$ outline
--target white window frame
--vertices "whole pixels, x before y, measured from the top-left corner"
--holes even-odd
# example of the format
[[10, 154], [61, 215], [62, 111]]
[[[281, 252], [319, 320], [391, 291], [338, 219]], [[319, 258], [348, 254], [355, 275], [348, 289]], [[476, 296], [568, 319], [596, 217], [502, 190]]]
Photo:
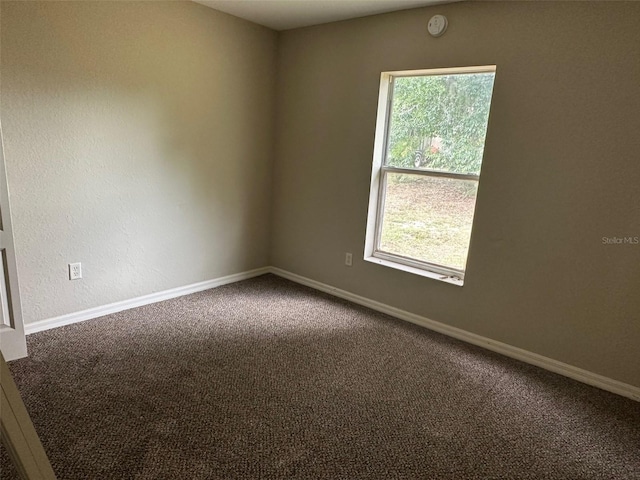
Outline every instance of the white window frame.
[[436, 170], [403, 168], [384, 165], [387, 153], [387, 145], [392, 105], [394, 78], [433, 75], [445, 75], [479, 73], [495, 73], [496, 65], [447, 68], [420, 70], [382, 72], [381, 76], [378, 105], [368, 214], [364, 256], [364, 260], [408, 272], [462, 286], [464, 282], [465, 271], [430, 262], [423, 261], [384, 251], [379, 248], [380, 245], [385, 195], [385, 177], [390, 173], [408, 174], [429, 177], [440, 177], [479, 182], [480, 175], [451, 173]]

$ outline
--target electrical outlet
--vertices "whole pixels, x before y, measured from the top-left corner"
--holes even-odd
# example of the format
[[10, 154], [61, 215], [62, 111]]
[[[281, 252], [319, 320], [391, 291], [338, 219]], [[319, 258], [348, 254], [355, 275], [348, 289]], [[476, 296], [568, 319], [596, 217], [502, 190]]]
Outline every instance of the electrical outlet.
[[79, 262], [77, 263], [72, 263], [68, 265], [69, 269], [69, 280], [74, 280], [83, 278], [82, 277], [82, 270], [81, 263]]
[[352, 253], [347, 252], [345, 255], [345, 265], [348, 266], [352, 266]]

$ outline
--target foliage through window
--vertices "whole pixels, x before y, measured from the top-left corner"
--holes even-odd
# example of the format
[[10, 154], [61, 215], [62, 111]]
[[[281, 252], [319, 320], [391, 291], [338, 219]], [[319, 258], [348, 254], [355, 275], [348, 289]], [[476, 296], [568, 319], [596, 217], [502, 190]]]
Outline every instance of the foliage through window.
[[463, 279], [469, 248], [476, 196], [481, 167], [495, 72], [495, 66], [415, 72], [399, 72], [383, 73], [382, 78], [366, 249], [366, 260], [430, 272], [459, 284]]

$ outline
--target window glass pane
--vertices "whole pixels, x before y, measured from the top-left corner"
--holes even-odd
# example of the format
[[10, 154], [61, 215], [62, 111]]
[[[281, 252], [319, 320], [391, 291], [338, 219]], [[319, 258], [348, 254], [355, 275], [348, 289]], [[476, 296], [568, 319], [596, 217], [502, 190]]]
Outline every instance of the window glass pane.
[[408, 77], [395, 77], [394, 82], [387, 148], [386, 164], [397, 167], [439, 170], [457, 173], [479, 174], [482, 160], [487, 125], [495, 73], [473, 74], [432, 75]]
[[380, 250], [390, 253], [445, 266], [461, 270], [465, 269], [470, 238], [477, 188], [477, 181], [391, 173], [387, 173], [385, 198], [380, 245]]

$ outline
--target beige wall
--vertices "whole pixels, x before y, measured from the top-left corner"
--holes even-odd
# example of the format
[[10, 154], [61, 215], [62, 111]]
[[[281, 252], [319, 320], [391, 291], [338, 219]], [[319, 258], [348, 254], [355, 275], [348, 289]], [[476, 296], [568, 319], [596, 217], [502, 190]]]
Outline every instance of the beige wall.
[[[272, 237], [272, 264], [283, 269], [500, 341], [640, 387], [640, 245], [602, 245], [602, 237], [640, 236], [640, 55], [640, 4], [611, 2], [472, 2], [408, 11], [284, 32], [279, 41], [278, 111]], [[497, 64], [497, 75], [466, 281], [462, 288], [362, 261], [380, 71]], [[448, 15], [449, 31], [436, 40], [426, 35], [427, 20], [436, 12]], [[354, 266], [344, 267], [344, 252], [354, 252]]]
[[[268, 265], [269, 211], [273, 141], [273, 116], [277, 33], [190, 2], [1, 2], [1, 118], [3, 126], [25, 321], [31, 322]], [[83, 263], [84, 280], [67, 280], [67, 262]]]
[[[0, 118], [3, 124], [25, 319], [31, 322], [270, 264], [403, 309], [632, 384], [640, 387], [640, 245], [602, 245], [602, 237], [640, 236], [640, 60], [634, 46], [640, 44], [640, 5], [631, 3], [477, 2], [433, 7], [284, 32], [280, 34], [189, 2], [2, 2]], [[466, 284], [462, 288], [362, 262], [379, 77], [383, 70], [495, 64], [498, 68]], [[438, 40], [426, 35], [426, 22], [434, 12], [448, 15], [450, 30]], [[67, 262], [82, 261], [85, 279], [67, 281]], [[354, 267], [343, 266], [346, 251], [354, 252]], [[273, 161], [274, 115], [276, 109], [275, 166]]]

